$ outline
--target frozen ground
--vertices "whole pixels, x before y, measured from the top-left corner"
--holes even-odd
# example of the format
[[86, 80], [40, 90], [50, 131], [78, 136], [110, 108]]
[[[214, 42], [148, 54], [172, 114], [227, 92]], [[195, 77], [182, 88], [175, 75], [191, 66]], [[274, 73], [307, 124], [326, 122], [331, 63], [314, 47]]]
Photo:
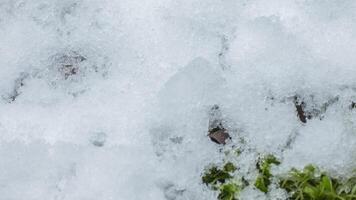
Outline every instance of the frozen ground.
[[[221, 162], [224, 156], [219, 145], [211, 142], [207, 136], [209, 109], [215, 104], [219, 105], [233, 140], [227, 146], [238, 145], [241, 138], [245, 141], [243, 148], [248, 149], [237, 161], [243, 174], [255, 163], [257, 154], [273, 153], [282, 160], [282, 165], [274, 170], [281, 173], [291, 168], [313, 163], [336, 175], [349, 175], [356, 166], [356, 112], [351, 107], [356, 98], [356, 1], [349, 0], [114, 0], [0, 0], [0, 200], [143, 200], [215, 200], [217, 195], [201, 183], [201, 173], [208, 164]], [[294, 103], [296, 96], [306, 104], [306, 109], [313, 117], [303, 124], [298, 117]], [[248, 187], [241, 196], [244, 200], [263, 199], [276, 199], [279, 194], [266, 195]], [[277, 189], [271, 193], [279, 193]]]

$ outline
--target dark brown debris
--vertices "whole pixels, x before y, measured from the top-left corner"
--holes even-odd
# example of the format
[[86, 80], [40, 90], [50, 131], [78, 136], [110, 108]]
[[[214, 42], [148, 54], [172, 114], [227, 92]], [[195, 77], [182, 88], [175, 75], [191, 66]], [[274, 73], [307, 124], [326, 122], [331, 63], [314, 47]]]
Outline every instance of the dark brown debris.
[[354, 102], [352, 102], [350, 106], [350, 109], [355, 109], [356, 107], [356, 103]]
[[222, 121], [222, 114], [220, 109], [218, 105], [214, 105], [210, 110], [209, 117], [209, 133], [208, 135], [210, 139], [214, 142], [218, 144], [226, 144], [226, 140], [231, 138], [230, 137], [230, 136], [226, 130], [223, 126]]
[[64, 66], [60, 69], [63, 74], [65, 77], [65, 79], [68, 79], [68, 77], [74, 75], [78, 73], [78, 66], [74, 66], [69, 64], [65, 65], [62, 65]]
[[56, 60], [60, 65], [59, 70], [64, 76], [65, 79], [67, 79], [71, 76], [78, 74], [79, 70], [79, 67], [80, 63], [88, 59], [86, 59], [86, 58], [75, 51], [70, 51], [65, 54], [61, 55], [57, 55]]
[[296, 109], [297, 113], [298, 116], [301, 122], [305, 123], [307, 122], [306, 120], [307, 118], [303, 109], [304, 107], [304, 102], [300, 103], [302, 104], [295, 104]]
[[209, 132], [208, 136], [209, 136], [212, 141], [218, 144], [224, 144], [224, 145], [226, 144], [226, 140], [229, 139], [230, 139], [230, 135], [228, 133], [225, 129], [220, 129], [220, 130]]
[[25, 80], [30, 76], [28, 75], [30, 74], [22, 72], [24, 73], [21, 73], [19, 78], [17, 79], [16, 79], [13, 91], [9, 97], [9, 103], [14, 102], [21, 93], [21, 89], [25, 84]]
[[[307, 105], [298, 95], [294, 97], [294, 102], [298, 117], [302, 123], [306, 123], [307, 121], [313, 118], [318, 118], [321, 120], [323, 119], [324, 115], [323, 115], [331, 105], [336, 104], [334, 103], [338, 102], [339, 98], [338, 96], [331, 98], [326, 102], [320, 105], [315, 104], [315, 103], [311, 105]], [[356, 106], [356, 103], [355, 105], [352, 105], [349, 107]]]
[[[304, 110], [305, 106], [305, 104], [302, 100], [301, 102], [297, 96], [295, 96], [294, 101], [295, 106], [297, 113], [297, 115], [302, 123], [306, 123], [307, 121], [307, 116]], [[310, 115], [309, 117], [311, 117]]]

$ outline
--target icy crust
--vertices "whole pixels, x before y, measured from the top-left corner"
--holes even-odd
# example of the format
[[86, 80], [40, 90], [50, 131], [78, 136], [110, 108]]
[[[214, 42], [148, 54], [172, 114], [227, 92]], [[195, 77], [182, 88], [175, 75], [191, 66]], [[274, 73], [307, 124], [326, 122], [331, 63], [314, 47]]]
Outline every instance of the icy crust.
[[[110, 199], [215, 200], [219, 194], [201, 181], [204, 171], [213, 165], [222, 166], [228, 161], [237, 166], [233, 176], [254, 183], [259, 174], [256, 164], [261, 156], [272, 154], [282, 163], [270, 169], [276, 176], [285, 174], [294, 167], [300, 170], [309, 164], [317, 166], [332, 177], [351, 177], [355, 168], [355, 113], [356, 93], [355, 2], [351, 0], [340, 1], [258, 0], [225, 1], [205, 0], [133, 0], [129, 1], [89, 0], [29, 0], [2, 0], [0, 7], [0, 199], [57, 199]], [[221, 121], [231, 137], [225, 146], [214, 143], [208, 138], [210, 109], [216, 105], [221, 109]], [[252, 183], [240, 191], [240, 199], [286, 199], [286, 192], [272, 181], [268, 193], [261, 192]], [[233, 156], [226, 152], [240, 152]]]

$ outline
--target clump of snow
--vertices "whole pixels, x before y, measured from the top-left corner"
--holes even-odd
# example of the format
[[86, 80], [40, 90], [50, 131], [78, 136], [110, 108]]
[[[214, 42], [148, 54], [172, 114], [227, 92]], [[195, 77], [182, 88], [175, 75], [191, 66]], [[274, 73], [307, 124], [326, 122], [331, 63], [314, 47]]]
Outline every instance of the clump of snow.
[[[310, 163], [320, 166], [324, 170], [337, 175], [350, 175], [355, 168], [356, 117], [352, 102], [356, 102], [355, 13], [356, 5], [354, 1], [314, 1], [280, 0], [264, 1], [162, 0], [101, 1], [97, 0], [12, 1], [7, 0], [0, 2], [0, 173], [0, 193], [4, 199], [160, 199], [172, 200], [193, 199], [216, 199], [216, 194], [201, 183], [201, 175], [205, 167], [213, 163], [222, 163], [225, 158], [224, 151], [238, 147], [242, 152], [238, 158], [232, 158], [240, 167], [238, 171], [252, 181], [255, 177], [254, 165], [260, 154], [276, 154], [283, 163], [274, 169], [275, 173], [284, 173], [292, 167], [301, 168]], [[216, 104], [221, 110], [224, 125], [233, 139], [223, 148], [208, 139], [209, 110]], [[242, 192], [241, 199], [264, 199], [268, 197], [285, 198], [283, 192], [276, 188], [267, 196], [250, 186]], [[304, 103], [304, 112], [309, 115], [305, 123], [300, 120], [296, 110], [295, 98]]]

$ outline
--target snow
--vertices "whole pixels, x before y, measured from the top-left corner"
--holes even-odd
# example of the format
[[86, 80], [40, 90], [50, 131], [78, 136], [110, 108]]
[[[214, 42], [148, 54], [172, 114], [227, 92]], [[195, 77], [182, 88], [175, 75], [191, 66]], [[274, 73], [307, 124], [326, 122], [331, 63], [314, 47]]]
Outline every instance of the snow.
[[[338, 175], [350, 175], [355, 168], [356, 114], [350, 107], [356, 96], [355, 38], [356, 32], [356, 2], [349, 0], [338, 1], [300, 0], [223, 0], [116, 0], [0, 0], [0, 199], [8, 200], [137, 199], [179, 200], [188, 199], [216, 199], [216, 194], [201, 183], [201, 174], [206, 167], [213, 163], [222, 163], [226, 158], [223, 152], [235, 145], [244, 150], [240, 157], [232, 159], [240, 166], [239, 172], [251, 180], [257, 175], [253, 169], [258, 155], [272, 153], [282, 160], [282, 164], [274, 169], [275, 173], [284, 173], [292, 167], [301, 168], [307, 164], [312, 163], [331, 173]], [[209, 111], [214, 104], [220, 107], [224, 125], [233, 139], [223, 148], [210, 141], [207, 135], [209, 124]], [[285, 198], [277, 187], [268, 196], [248, 186], [241, 195], [241, 199]], [[294, 97], [304, 102], [306, 111], [313, 113], [314, 117], [303, 124], [297, 116]]]

